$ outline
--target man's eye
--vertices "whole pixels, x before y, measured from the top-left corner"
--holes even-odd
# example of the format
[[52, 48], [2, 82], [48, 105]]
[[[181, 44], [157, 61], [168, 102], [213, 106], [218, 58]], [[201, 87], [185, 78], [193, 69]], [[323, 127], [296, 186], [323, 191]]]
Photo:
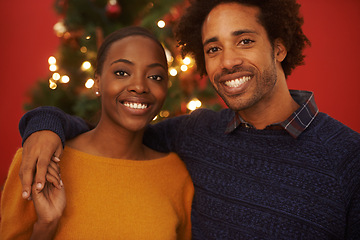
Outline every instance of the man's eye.
[[244, 39], [240, 41], [240, 44], [243, 45], [247, 45], [253, 42], [255, 42], [249, 39]]
[[212, 47], [210, 48], [205, 52], [209, 54], [217, 52], [219, 49], [218, 47]]
[[130, 75], [126, 72], [124, 71], [115, 71], [115, 75], [118, 76], [122, 77]]
[[154, 80], [159, 81], [163, 80], [163, 77], [159, 75], [153, 75], [149, 76], [149, 78]]

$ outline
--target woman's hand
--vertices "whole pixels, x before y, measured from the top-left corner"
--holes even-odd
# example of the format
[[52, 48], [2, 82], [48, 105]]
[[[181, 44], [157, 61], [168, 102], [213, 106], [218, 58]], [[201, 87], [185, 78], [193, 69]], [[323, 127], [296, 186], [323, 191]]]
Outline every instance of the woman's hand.
[[32, 198], [37, 215], [37, 221], [34, 225], [31, 239], [52, 239], [56, 233], [57, 227], [66, 205], [66, 199], [65, 192], [62, 181], [60, 177], [60, 170], [59, 165], [52, 160], [47, 169], [46, 180], [47, 180], [42, 190], [40, 190], [36, 187], [36, 183], [33, 184], [32, 189]]

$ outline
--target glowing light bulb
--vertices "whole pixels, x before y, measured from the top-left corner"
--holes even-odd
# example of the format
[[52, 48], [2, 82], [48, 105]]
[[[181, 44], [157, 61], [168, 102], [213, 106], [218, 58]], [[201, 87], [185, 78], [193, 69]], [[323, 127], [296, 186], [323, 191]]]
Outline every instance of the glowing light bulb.
[[183, 72], [187, 71], [188, 69], [187, 65], [182, 65], [180, 68]]
[[85, 71], [86, 70], [90, 69], [91, 67], [91, 63], [89, 61], [85, 61], [85, 63], [84, 61], [81, 67], [81, 69]]
[[52, 56], [50, 56], [48, 60], [49, 65], [55, 65], [56, 63], [56, 58]]
[[85, 84], [85, 87], [89, 89], [93, 87], [94, 83], [94, 80], [90, 78], [90, 79], [87, 80]]
[[160, 19], [157, 23], [157, 26], [160, 28], [164, 28], [166, 24], [165, 21], [161, 20]]
[[188, 57], [186, 57], [182, 60], [185, 65], [189, 65], [191, 63], [191, 59]]
[[49, 68], [50, 71], [53, 72], [57, 70], [58, 69], [57, 65], [50, 65]]
[[202, 104], [201, 101], [200, 101], [196, 98], [192, 99], [187, 105], [187, 108], [192, 111], [197, 109], [197, 108], [201, 107]]
[[91, 38], [91, 36], [89, 34], [87, 37], [86, 35], [86, 40], [92, 39]]
[[169, 111], [165, 110], [163, 111], [161, 111], [159, 115], [161, 115], [159, 116], [165, 118], [169, 117], [170, 113]]
[[171, 68], [170, 70], [169, 68], [169, 74], [172, 76], [176, 76], [177, 74], [177, 70], [175, 68]]
[[49, 79], [49, 88], [53, 90], [57, 88], [57, 84], [55, 83], [53, 79]]
[[59, 73], [53, 73], [52, 78], [56, 81], [60, 79], [61, 77]]
[[80, 49], [80, 50], [82, 53], [86, 53], [87, 52], [87, 48], [84, 46], [83, 45]]
[[69, 76], [65, 75], [63, 75], [60, 80], [61, 83], [68, 83], [70, 80]]

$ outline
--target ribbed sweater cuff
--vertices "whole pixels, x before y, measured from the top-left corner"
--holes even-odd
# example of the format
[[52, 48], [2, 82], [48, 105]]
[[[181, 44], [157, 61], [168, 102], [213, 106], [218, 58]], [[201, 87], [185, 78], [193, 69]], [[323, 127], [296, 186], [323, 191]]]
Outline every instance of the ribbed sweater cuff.
[[43, 130], [49, 130], [57, 134], [60, 138], [64, 147], [65, 139], [65, 133], [64, 133], [62, 121], [64, 121], [64, 118], [52, 108], [48, 107], [42, 107], [31, 111], [25, 114], [21, 119], [19, 123], [19, 130], [22, 137], [22, 146], [26, 140], [32, 133]]

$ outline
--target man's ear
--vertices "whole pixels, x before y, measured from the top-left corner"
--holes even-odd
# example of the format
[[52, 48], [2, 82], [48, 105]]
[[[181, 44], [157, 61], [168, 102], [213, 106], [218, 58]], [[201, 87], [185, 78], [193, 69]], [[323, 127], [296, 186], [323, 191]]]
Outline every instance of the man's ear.
[[101, 96], [100, 81], [100, 76], [97, 74], [95, 74], [94, 86], [93, 88], [95, 92], [96, 96], [99, 96], [97, 97]]
[[287, 50], [284, 44], [282, 39], [278, 38], [279, 39], [275, 39], [274, 44], [274, 51], [275, 57], [278, 62], [282, 62], [285, 58], [287, 54]]

